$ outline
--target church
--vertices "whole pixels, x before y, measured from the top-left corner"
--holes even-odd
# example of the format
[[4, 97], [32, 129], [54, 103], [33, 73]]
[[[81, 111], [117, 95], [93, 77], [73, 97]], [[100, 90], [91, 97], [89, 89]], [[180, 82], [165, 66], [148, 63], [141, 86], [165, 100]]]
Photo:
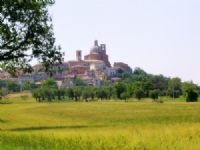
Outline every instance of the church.
[[[115, 62], [113, 66], [111, 64], [109, 60], [109, 56], [107, 54], [106, 44], [99, 44], [97, 40], [95, 40], [93, 45], [90, 49], [90, 50], [89, 54], [85, 55], [83, 59], [82, 55], [82, 51], [77, 49], [76, 54], [76, 59], [74, 60], [63, 62], [62, 64], [55, 66], [52, 67], [53, 73], [53, 78], [58, 81], [62, 83], [65, 86], [73, 86], [73, 82], [72, 84], [73, 79], [78, 78], [85, 82], [86, 84], [95, 86], [99, 86], [101, 85], [103, 80], [106, 80], [111, 82], [111, 83], [119, 80], [119, 73], [126, 72], [132, 72], [132, 69], [126, 64], [122, 62]], [[42, 70], [42, 66], [37, 64], [37, 65], [33, 66], [34, 72], [34, 73], [28, 75], [22, 75], [19, 77], [20, 83], [24, 82], [25, 80], [30, 79], [32, 83], [33, 81], [36, 82], [41, 80], [41, 78], [36, 78], [42, 76], [43, 81], [46, 76], [41, 74], [45, 74]], [[40, 74], [40, 76], [37, 75]]]

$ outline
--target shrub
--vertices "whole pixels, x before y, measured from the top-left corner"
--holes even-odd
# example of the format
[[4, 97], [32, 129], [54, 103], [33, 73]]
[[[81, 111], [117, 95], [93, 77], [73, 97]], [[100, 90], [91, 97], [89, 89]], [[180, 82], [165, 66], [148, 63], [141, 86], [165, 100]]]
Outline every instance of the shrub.
[[153, 99], [155, 101], [158, 99], [159, 95], [159, 94], [158, 90], [154, 90], [149, 92], [149, 97]]
[[123, 92], [121, 95], [121, 99], [124, 99], [125, 101], [130, 97], [127, 92]]
[[198, 86], [192, 82], [186, 82], [182, 84], [182, 88], [183, 90], [185, 98], [186, 96], [186, 101], [189, 102], [197, 102], [198, 100]]
[[135, 99], [136, 97], [139, 101], [140, 100], [145, 97], [145, 94], [143, 90], [142, 89], [138, 89], [134, 91]]
[[195, 91], [191, 90], [187, 92], [186, 99], [187, 102], [197, 102], [198, 100], [198, 93]]

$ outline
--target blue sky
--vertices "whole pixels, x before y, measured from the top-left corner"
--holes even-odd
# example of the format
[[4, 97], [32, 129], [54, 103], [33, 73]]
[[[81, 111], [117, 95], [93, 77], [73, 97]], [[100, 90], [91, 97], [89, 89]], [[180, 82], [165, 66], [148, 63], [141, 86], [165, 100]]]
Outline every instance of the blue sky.
[[133, 68], [140, 67], [149, 73], [158, 74], [162, 74], [166, 76], [173, 77], [179, 76], [185, 81], [192, 80], [196, 83], [200, 84], [200, 31], [200, 0], [56, 0], [56, 4], [49, 10], [53, 18], [54, 29], [57, 43], [61, 45], [63, 51], [65, 51], [65, 60], [75, 59], [75, 51], [80, 48], [83, 52], [83, 56], [87, 54], [95, 39], [99, 40], [100, 43], [107, 43], [107, 53], [109, 54], [111, 62], [120, 61], [127, 63]]

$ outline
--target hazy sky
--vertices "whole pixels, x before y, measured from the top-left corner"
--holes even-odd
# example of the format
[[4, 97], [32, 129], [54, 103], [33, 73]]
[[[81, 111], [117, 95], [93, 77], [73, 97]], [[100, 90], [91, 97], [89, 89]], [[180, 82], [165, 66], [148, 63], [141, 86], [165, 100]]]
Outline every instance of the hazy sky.
[[53, 17], [54, 28], [57, 41], [61, 46], [66, 55], [65, 60], [75, 59], [75, 51], [79, 49], [83, 50], [83, 55], [88, 54], [94, 40], [97, 39], [101, 43], [107, 43], [107, 51], [111, 62], [120, 61], [127, 63], [133, 68], [140, 67], [149, 73], [157, 74], [161, 74], [172, 77], [178, 76], [185, 80], [192, 80], [196, 83], [200, 84], [200, 12], [200, 0], [56, 0], [56, 4], [51, 9], [50, 13]]

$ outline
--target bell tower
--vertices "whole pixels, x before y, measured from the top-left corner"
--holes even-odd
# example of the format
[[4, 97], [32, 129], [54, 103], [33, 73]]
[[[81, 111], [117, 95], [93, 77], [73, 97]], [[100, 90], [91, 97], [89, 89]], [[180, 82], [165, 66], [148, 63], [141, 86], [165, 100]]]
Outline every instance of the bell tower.
[[81, 50], [77, 50], [76, 53], [76, 59], [77, 61], [81, 61], [82, 59], [82, 51]]
[[106, 44], [101, 44], [101, 50], [105, 52], [106, 54]]
[[94, 42], [94, 46], [98, 46], [98, 40], [95, 40]]

